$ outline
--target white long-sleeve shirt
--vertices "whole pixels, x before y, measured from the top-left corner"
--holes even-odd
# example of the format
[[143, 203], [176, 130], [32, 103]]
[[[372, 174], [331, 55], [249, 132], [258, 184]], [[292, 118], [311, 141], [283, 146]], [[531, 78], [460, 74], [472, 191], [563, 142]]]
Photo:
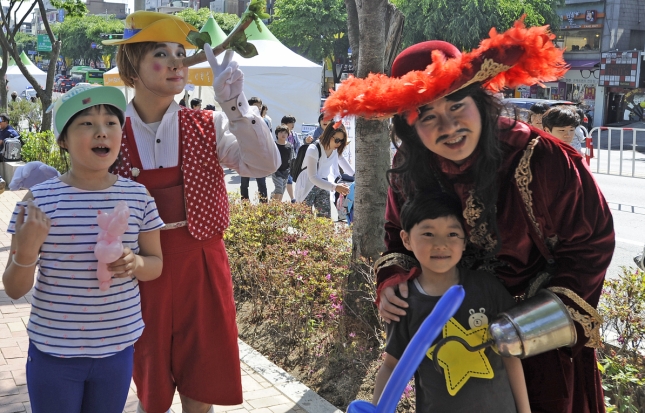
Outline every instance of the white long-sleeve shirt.
[[330, 191], [334, 190], [335, 184], [329, 180], [330, 170], [332, 174], [332, 179], [340, 175], [339, 164], [343, 169], [346, 174], [354, 175], [354, 170], [344, 157], [339, 157], [337, 151], [333, 150], [330, 156], [327, 156], [323, 147], [321, 145], [321, 155], [319, 160], [317, 144], [310, 144], [305, 155], [303, 162], [303, 168], [305, 168], [300, 175], [297, 180], [294, 194], [297, 202], [302, 202], [306, 197], [314, 186]]
[[[276, 171], [280, 165], [281, 159], [269, 129], [257, 110], [252, 111], [243, 92], [235, 99], [221, 103], [224, 112], [215, 111], [213, 115], [217, 139], [217, 152], [220, 165], [235, 170], [242, 176], [253, 177], [264, 177]], [[179, 122], [178, 113], [181, 107], [173, 100], [160, 122], [148, 125], [144, 123], [131, 102], [127, 105], [126, 116], [130, 118], [137, 147], [144, 170], [162, 167], [173, 167], [178, 165], [179, 157]]]

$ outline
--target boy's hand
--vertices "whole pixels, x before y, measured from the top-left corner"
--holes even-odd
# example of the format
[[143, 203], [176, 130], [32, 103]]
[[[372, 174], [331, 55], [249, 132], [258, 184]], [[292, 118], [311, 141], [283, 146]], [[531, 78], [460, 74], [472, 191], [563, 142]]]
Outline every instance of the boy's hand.
[[27, 209], [27, 217], [25, 221], [25, 207], [21, 205], [15, 224], [15, 228], [16, 254], [18, 255], [15, 259], [22, 264], [34, 261], [37, 257], [39, 251], [49, 232], [51, 223], [49, 218], [29, 199]]
[[117, 278], [121, 278], [132, 277], [136, 270], [137, 264], [136, 255], [132, 252], [130, 248], [126, 247], [125, 246], [122, 256], [116, 261], [112, 263], [108, 264], [108, 270], [114, 273], [113, 277]]
[[339, 194], [346, 195], [349, 193], [349, 187], [344, 184], [336, 184], [335, 191], [339, 193]]
[[[380, 294], [379, 313], [384, 320], [388, 324], [393, 321], [399, 322], [400, 320], [399, 316], [403, 316], [406, 315], [406, 311], [402, 308], [408, 308], [408, 303], [397, 296], [394, 287], [384, 287]], [[401, 297], [408, 298], [408, 286], [406, 282], [398, 284], [398, 287]]]

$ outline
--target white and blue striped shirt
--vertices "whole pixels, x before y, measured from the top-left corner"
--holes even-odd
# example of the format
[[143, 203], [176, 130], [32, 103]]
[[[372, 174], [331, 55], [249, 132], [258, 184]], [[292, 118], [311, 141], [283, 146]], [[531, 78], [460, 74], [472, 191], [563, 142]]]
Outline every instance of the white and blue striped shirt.
[[[99, 358], [113, 355], [134, 343], [140, 336], [144, 327], [142, 318], [138, 280], [129, 278], [114, 278], [111, 287], [106, 291], [100, 291], [96, 276], [97, 260], [94, 253], [98, 232], [97, 217], [99, 211], [111, 212], [120, 200], [126, 201], [130, 209], [129, 228], [122, 237], [123, 246], [131, 249], [135, 254], [139, 252], [138, 233], [160, 229], [164, 225], [160, 218], [153, 198], [148, 195], [144, 186], [135, 182], [119, 177], [114, 185], [104, 190], [86, 191], [65, 184], [58, 178], [51, 179], [31, 188], [35, 203], [51, 220], [50, 232], [41, 248], [39, 268], [33, 293], [31, 314], [27, 328], [29, 337], [40, 351], [59, 357], [88, 357]], [[19, 210], [17, 206], [9, 224], [8, 232], [15, 234], [15, 220]], [[22, 201], [17, 205], [27, 205]]]

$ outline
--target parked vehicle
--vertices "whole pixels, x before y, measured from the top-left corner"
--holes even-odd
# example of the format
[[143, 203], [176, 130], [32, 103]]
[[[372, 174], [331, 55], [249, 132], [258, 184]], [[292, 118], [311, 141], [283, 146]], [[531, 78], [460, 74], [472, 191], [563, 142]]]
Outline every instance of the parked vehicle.
[[32, 88], [34, 87], [28, 87], [27, 89], [23, 90], [20, 96], [22, 99], [31, 100], [32, 97], [36, 97], [37, 95], [37, 93], [35, 89]]

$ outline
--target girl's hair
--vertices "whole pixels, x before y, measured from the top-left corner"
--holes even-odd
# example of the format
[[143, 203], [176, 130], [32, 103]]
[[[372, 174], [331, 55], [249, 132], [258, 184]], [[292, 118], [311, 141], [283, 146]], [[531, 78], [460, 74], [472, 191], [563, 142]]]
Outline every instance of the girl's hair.
[[330, 122], [325, 129], [323, 133], [319, 138], [320, 143], [324, 149], [330, 147], [331, 141], [334, 137], [337, 132], [341, 132], [343, 135], [343, 141], [337, 149], [338, 154], [341, 156], [348, 142], [347, 132], [342, 124], [339, 128], [334, 128], [334, 123]]
[[139, 43], [120, 44], [118, 47], [116, 59], [120, 77], [126, 86], [134, 88], [134, 79], [139, 77], [138, 73], [141, 60], [145, 57], [145, 55], [156, 47], [157, 43], [155, 42], [143, 42]]
[[267, 106], [263, 104], [261, 109], [260, 112], [261, 117], [264, 117], [268, 108]]
[[69, 125], [79, 116], [87, 114], [93, 110], [100, 110], [100, 107], [103, 107], [109, 114], [117, 116], [119, 120], [121, 127], [123, 127], [125, 120], [124, 112], [117, 108], [111, 105], [95, 105], [78, 112], [69, 119], [65, 125], [57, 138], [57, 142], [61, 150], [62, 151], [67, 152], [67, 150], [61, 146], [61, 143], [65, 141], [67, 137], [67, 130]]
[[431, 193], [422, 193], [418, 194], [413, 198], [406, 201], [401, 210], [400, 219], [401, 227], [405, 232], [410, 232], [414, 226], [427, 219], [435, 219], [445, 217], [453, 217], [459, 222], [463, 230], [461, 202], [455, 195], [441, 192], [435, 192]]
[[321, 113], [318, 118], [318, 120], [319, 126], [320, 124], [323, 120], [325, 114], [323, 113]]
[[[496, 217], [496, 209], [499, 187], [497, 172], [502, 162], [502, 145], [498, 138], [499, 129], [498, 125], [501, 109], [499, 101], [482, 88], [480, 83], [476, 83], [445, 97], [450, 101], [459, 101], [470, 96], [475, 102], [481, 117], [481, 132], [475, 153], [476, 159], [469, 173], [474, 178], [474, 195], [483, 210], [476, 222], [477, 227], [485, 223], [498, 240], [496, 249], [487, 255], [492, 256], [500, 249], [501, 242], [498, 232]], [[387, 172], [390, 186], [405, 199], [413, 199], [416, 193], [435, 192], [439, 187], [444, 192], [454, 194], [454, 189], [445, 178], [439, 168], [436, 157], [422, 142], [417, 133], [414, 125], [408, 125], [405, 115], [394, 115], [393, 120], [393, 133], [391, 137], [393, 143], [398, 149], [392, 169]], [[397, 138], [402, 142], [399, 147]]]
[[543, 127], [552, 130], [558, 127], [568, 127], [566, 126], [576, 127], [580, 125], [580, 120], [574, 108], [562, 106], [556, 106], [548, 110], [544, 115], [542, 119]]

